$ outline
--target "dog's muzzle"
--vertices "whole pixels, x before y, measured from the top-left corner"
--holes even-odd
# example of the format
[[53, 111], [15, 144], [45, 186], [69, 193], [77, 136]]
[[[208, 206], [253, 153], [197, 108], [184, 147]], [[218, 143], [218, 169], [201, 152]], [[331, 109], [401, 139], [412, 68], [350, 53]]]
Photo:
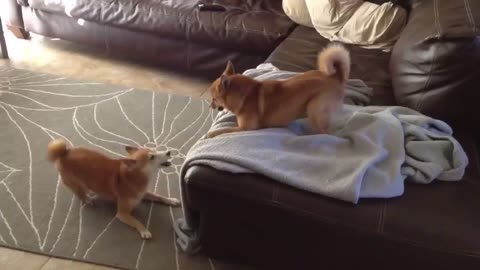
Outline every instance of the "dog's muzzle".
[[169, 167], [173, 164], [169, 161], [167, 161], [160, 164], [162, 167]]

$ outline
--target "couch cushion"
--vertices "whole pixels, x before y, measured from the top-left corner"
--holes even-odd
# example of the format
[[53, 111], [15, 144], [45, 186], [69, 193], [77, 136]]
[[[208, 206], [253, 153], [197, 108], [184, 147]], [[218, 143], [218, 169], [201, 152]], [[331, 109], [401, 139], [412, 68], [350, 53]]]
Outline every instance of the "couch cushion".
[[[451, 183], [446, 182], [424, 185], [407, 183], [404, 196], [392, 199], [362, 199], [358, 205], [353, 205], [296, 189], [269, 179], [259, 175], [232, 174], [205, 167], [192, 167], [186, 177], [187, 184], [188, 204], [196, 210], [203, 217], [200, 235], [208, 235], [209, 227], [219, 223], [222, 232], [216, 231], [225, 240], [213, 239], [216, 235], [205, 236], [202, 242], [209, 248], [206, 252], [213, 255], [227, 245], [234, 249], [228, 256], [233, 259], [243, 256], [258, 254], [263, 258], [279, 250], [288, 250], [288, 257], [278, 257], [278, 264], [292, 259], [299, 264], [312, 260], [315, 264], [297, 269], [317, 269], [319, 262], [322, 266], [340, 264], [351, 264], [357, 267], [374, 265], [381, 269], [380, 264], [395, 264], [392, 269], [408, 269], [413, 266], [429, 269], [451, 269], [452, 265], [461, 269], [477, 269], [480, 264], [480, 217], [478, 213], [480, 209], [480, 179], [479, 156], [472, 136], [468, 133], [457, 132], [457, 138], [463, 145], [471, 161], [461, 182]], [[251, 239], [239, 239], [235, 237], [237, 231], [250, 224], [257, 228], [249, 232], [254, 238], [274, 236], [272, 242], [257, 244]], [[223, 207], [227, 209], [223, 216], [213, 217], [213, 213], [220, 212]], [[338, 261], [348, 257], [351, 262]], [[280, 208], [282, 215], [275, 216]], [[334, 269], [352, 269], [340, 267]], [[297, 246], [295, 242], [302, 243]]]
[[480, 110], [478, 104], [480, 97], [480, 68], [480, 1], [444, 1], [425, 0], [417, 1], [413, 6], [408, 24], [393, 50], [390, 66], [396, 99], [400, 105], [409, 107], [428, 115], [447, 121], [451, 124], [462, 122], [480, 131], [480, 127], [471, 124], [480, 121]]
[[219, 0], [214, 3], [223, 4], [228, 10], [224, 12], [217, 12], [199, 11], [195, 6], [198, 1], [188, 0], [80, 0], [75, 1], [61, 0], [30, 0], [30, 7], [50, 12], [60, 13], [76, 18], [120, 27], [138, 31], [152, 32], [167, 38], [185, 40], [207, 44], [213, 44], [219, 47], [240, 49], [255, 52], [270, 52], [290, 31], [296, 25], [283, 13], [281, 1], [261, 0], [237, 1]]
[[[388, 65], [390, 57], [390, 53], [381, 51], [376, 49], [366, 49], [353, 45], [345, 45], [350, 52], [351, 58], [351, 69], [350, 78], [363, 80], [369, 87], [373, 88], [373, 93], [372, 104], [381, 105], [393, 105], [395, 104]], [[317, 34], [315, 29], [303, 26], [298, 26], [292, 32], [273, 52], [266, 61], [283, 70], [298, 72], [304, 72], [308, 70], [316, 69], [317, 57], [319, 51], [329, 43], [327, 39]]]

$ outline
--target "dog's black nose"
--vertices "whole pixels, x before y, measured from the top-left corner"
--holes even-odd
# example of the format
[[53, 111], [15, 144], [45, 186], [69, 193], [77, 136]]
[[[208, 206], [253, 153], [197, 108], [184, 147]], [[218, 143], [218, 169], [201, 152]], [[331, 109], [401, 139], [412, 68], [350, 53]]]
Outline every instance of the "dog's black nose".
[[171, 166], [172, 163], [168, 161], [161, 163], [160, 165], [164, 167], [168, 167]]
[[171, 155], [171, 151], [167, 151], [166, 154], [166, 156], [170, 157]]
[[221, 106], [219, 106], [218, 109], [218, 111], [223, 111], [225, 109]]

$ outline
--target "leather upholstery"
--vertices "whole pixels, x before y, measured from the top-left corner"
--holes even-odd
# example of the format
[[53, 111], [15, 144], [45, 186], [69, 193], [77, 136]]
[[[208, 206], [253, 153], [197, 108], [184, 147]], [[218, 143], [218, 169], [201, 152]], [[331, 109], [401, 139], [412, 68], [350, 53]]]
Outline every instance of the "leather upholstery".
[[197, 1], [187, 0], [134, 0], [122, 1], [88, 0], [68, 1], [30, 0], [30, 7], [36, 9], [52, 13], [67, 14], [72, 17], [107, 25], [138, 31], [150, 32], [165, 38], [184, 40], [200, 44], [210, 44], [227, 49], [240, 49], [254, 53], [269, 53], [290, 31], [294, 27], [294, 23], [283, 13], [281, 1], [264, 0], [234, 1], [223, 0], [214, 2], [226, 6], [227, 12], [217, 12], [199, 11], [195, 6]]
[[[388, 69], [390, 54], [380, 50], [366, 49], [357, 46], [345, 45], [350, 52], [351, 60], [351, 73], [350, 78], [363, 80], [368, 86], [373, 88], [373, 96], [370, 104], [381, 105], [394, 105], [395, 103], [391, 82], [391, 78]], [[287, 39], [282, 42], [273, 52], [266, 61], [271, 63], [281, 69], [290, 71], [301, 72], [312, 69], [316, 69], [316, 60], [318, 52], [330, 42], [318, 34], [315, 29], [303, 26], [298, 26], [292, 32]]]
[[[480, 121], [480, 110], [477, 103], [480, 98], [480, 94], [478, 90], [480, 83], [480, 23], [480, 1], [467, 0], [442, 1], [424, 0], [416, 3], [412, 10], [409, 23], [402, 33], [393, 50], [390, 68], [391, 68], [395, 95], [400, 105], [411, 107], [428, 115], [448, 121], [450, 124], [464, 122], [471, 126], [471, 122]], [[470, 116], [475, 119], [466, 121]]]
[[184, 72], [190, 75], [200, 75], [209, 79], [217, 77], [223, 70], [227, 61], [231, 59], [239, 73], [263, 62], [271, 52], [291, 31], [296, 26], [283, 12], [280, 0], [219, 0], [213, 2], [223, 4], [227, 7], [227, 12], [201, 12], [194, 7], [196, 1], [188, 0], [124, 0], [120, 1], [98, 0], [59, 1], [37, 0], [16, 1], [25, 4], [22, 12], [25, 19], [25, 29], [38, 34], [93, 45], [103, 48], [109, 52]]
[[25, 28], [29, 31], [47, 36], [60, 38], [102, 48], [107, 52], [123, 58], [139, 60], [143, 62], [154, 64], [184, 72], [189, 72], [189, 75], [200, 75], [209, 79], [215, 78], [223, 71], [228, 60], [232, 60], [238, 70], [244, 70], [262, 62], [267, 57], [259, 54], [246, 54], [245, 52], [212, 47], [211, 45], [193, 44], [183, 40], [170, 39], [148, 33], [103, 25], [93, 22], [85, 21], [79, 24], [78, 20], [59, 14], [54, 14], [38, 10], [33, 10], [24, 6]]

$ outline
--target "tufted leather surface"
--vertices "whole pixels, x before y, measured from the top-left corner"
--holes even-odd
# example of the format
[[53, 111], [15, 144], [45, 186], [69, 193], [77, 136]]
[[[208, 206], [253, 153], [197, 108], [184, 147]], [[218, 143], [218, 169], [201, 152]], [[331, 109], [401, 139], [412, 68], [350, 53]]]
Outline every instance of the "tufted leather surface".
[[270, 51], [294, 28], [294, 23], [283, 13], [281, 1], [263, 0], [249, 0], [245, 1], [219, 0], [214, 2], [226, 6], [227, 12], [216, 12], [200, 11], [194, 7], [198, 1], [188, 0], [86, 0], [68, 1], [30, 0], [30, 7], [36, 9], [49, 12], [65, 14], [72, 17], [132, 30], [149, 32], [166, 38], [184, 40], [201, 44], [213, 44], [217, 47], [229, 49], [241, 49], [247, 52], [265, 53]]
[[[390, 105], [395, 104], [391, 82], [391, 78], [388, 66], [391, 54], [380, 50], [370, 49], [365, 49], [357, 46], [345, 45], [350, 52], [351, 60], [351, 78], [363, 80], [368, 86], [373, 88], [373, 96], [370, 104], [381, 105]], [[266, 61], [271, 63], [281, 69], [290, 71], [301, 72], [312, 69], [316, 69], [316, 58], [319, 51], [330, 42], [318, 34], [315, 29], [303, 26], [298, 26], [292, 32], [287, 39], [282, 42], [272, 53]]]
[[413, 108], [428, 115], [445, 120], [452, 124], [462, 122], [471, 126], [471, 123], [480, 121], [480, 112], [477, 103], [480, 98], [480, 94], [478, 90], [480, 83], [480, 23], [480, 1], [474, 0], [455, 0], [451, 1], [429, 0], [423, 0], [416, 3], [413, 7], [409, 22], [393, 50], [390, 68], [392, 72], [394, 90], [397, 101], [401, 105]]

